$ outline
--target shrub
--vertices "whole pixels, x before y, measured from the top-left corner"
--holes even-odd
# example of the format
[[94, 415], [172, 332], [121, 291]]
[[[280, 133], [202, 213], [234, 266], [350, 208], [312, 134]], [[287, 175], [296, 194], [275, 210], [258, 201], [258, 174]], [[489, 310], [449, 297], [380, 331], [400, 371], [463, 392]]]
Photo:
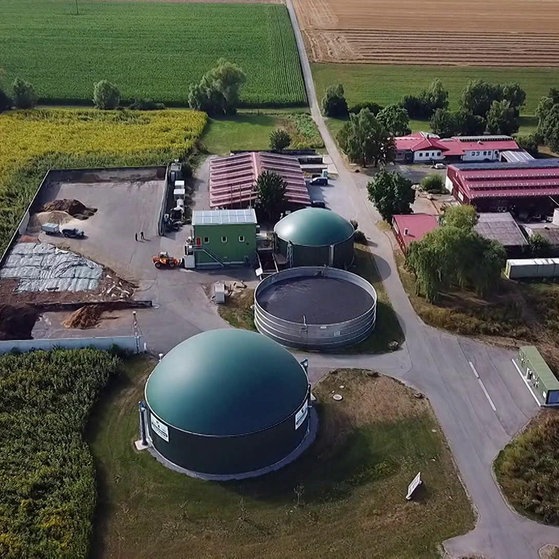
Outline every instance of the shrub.
[[445, 192], [444, 183], [443, 179], [440, 175], [436, 174], [431, 174], [423, 178], [421, 182], [421, 186], [424, 191], [431, 193], [441, 193]]
[[359, 103], [354, 105], [349, 108], [349, 113], [358, 114], [361, 110], [366, 108], [370, 110], [372, 114], [376, 116], [384, 107], [374, 102], [365, 102], [363, 103]]
[[128, 106], [128, 109], [133, 110], [161, 110], [165, 109], [165, 105], [162, 103], [156, 102], [150, 99], [138, 99]]
[[0, 113], [11, 108], [12, 104], [12, 101], [10, 97], [5, 93], [3, 89], [0, 88]]
[[19, 78], [16, 78], [13, 83], [13, 101], [16, 108], [21, 109], [29, 109], [36, 106], [38, 98], [36, 93], [32, 84]]
[[287, 131], [283, 129], [276, 129], [271, 132], [269, 140], [269, 145], [271, 150], [278, 151], [282, 151], [289, 146], [291, 142], [291, 138]]
[[106, 110], [115, 109], [117, 108], [120, 102], [120, 92], [115, 85], [106, 80], [102, 80], [94, 85], [93, 102], [98, 109]]

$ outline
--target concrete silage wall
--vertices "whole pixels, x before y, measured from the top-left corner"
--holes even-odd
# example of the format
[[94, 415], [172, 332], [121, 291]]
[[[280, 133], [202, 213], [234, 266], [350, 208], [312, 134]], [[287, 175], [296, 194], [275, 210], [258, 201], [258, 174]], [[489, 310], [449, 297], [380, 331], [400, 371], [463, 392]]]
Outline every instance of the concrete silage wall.
[[[369, 282], [357, 275], [340, 269], [307, 266], [288, 269], [272, 275], [260, 282], [254, 293], [254, 322], [258, 331], [279, 343], [290, 347], [319, 350], [332, 350], [356, 344], [366, 339], [375, 327], [376, 321], [377, 299], [376, 291]], [[259, 303], [260, 294], [269, 289], [276, 283], [299, 277], [312, 277], [318, 273], [333, 278], [344, 280], [359, 286], [371, 296], [373, 301], [372, 307], [364, 313], [350, 320], [329, 324], [304, 324], [283, 319], [268, 312]], [[324, 304], [338, 304], [334, 301], [325, 301]]]
[[24, 352], [23, 353], [35, 350], [50, 350], [55, 348], [72, 349], [81, 349], [91, 347], [104, 350], [108, 350], [115, 346], [119, 347], [120, 349], [134, 353], [140, 353], [143, 349], [143, 340], [141, 337], [129, 336], [115, 336], [112, 337], [72, 338], [44, 339], [16, 340], [0, 341], [0, 354], [8, 353], [14, 351]]

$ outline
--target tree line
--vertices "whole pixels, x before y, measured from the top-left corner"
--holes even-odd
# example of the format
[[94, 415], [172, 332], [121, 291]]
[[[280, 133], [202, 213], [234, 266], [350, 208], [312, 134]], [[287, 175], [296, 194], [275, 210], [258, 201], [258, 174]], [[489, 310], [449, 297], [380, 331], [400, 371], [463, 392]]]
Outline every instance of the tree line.
[[[214, 67], [204, 74], [199, 82], [190, 85], [188, 92], [188, 104], [190, 108], [203, 111], [212, 116], [222, 116], [235, 114], [240, 100], [240, 91], [246, 80], [246, 73], [237, 65], [221, 58]], [[17, 77], [12, 86], [12, 97], [0, 86], [0, 112], [13, 108], [28, 109], [35, 107], [38, 101], [38, 96], [32, 84]], [[107, 80], [102, 80], [95, 83], [93, 89], [93, 102], [96, 108], [104, 110], [111, 110], [120, 108], [122, 96], [117, 85]], [[165, 109], [164, 104], [143, 98], [134, 100], [127, 108], [141, 110]]]

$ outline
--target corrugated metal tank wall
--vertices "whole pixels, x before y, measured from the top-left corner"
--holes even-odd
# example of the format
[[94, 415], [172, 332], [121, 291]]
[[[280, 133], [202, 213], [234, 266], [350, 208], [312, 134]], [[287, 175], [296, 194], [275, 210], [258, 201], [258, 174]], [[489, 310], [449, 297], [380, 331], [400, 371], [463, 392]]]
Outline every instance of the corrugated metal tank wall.
[[295, 429], [295, 417], [296, 411], [278, 425], [256, 433], [230, 437], [206, 436], [189, 433], [168, 426], [169, 443], [162, 439], [152, 428], [150, 418], [147, 421], [149, 432], [153, 445], [160, 454], [174, 464], [190, 471], [207, 474], [220, 475], [240, 474], [257, 470], [274, 464], [282, 460], [298, 447], [307, 433], [310, 415], [309, 413], [301, 424]]
[[[316, 247], [316, 246], [292, 245], [293, 255], [293, 266], [332, 266], [340, 268], [346, 268], [352, 264], [354, 256], [354, 248], [353, 237], [334, 245], [334, 256], [332, 264], [330, 260], [331, 247], [329, 245]], [[277, 240], [277, 245], [281, 254], [287, 257], [288, 247], [288, 243], [284, 240], [278, 237]]]

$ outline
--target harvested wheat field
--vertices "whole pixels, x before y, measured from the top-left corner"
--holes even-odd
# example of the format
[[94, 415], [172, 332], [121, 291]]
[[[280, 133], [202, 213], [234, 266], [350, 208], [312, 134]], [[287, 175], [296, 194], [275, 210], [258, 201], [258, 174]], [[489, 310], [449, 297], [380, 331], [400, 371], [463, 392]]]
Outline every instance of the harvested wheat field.
[[316, 62], [349, 62], [391, 64], [402, 64], [543, 67], [559, 66], [559, 3], [555, 0], [472, 0], [465, 2], [434, 0], [401, 0], [397, 2], [386, 0], [293, 0], [311, 59]]

